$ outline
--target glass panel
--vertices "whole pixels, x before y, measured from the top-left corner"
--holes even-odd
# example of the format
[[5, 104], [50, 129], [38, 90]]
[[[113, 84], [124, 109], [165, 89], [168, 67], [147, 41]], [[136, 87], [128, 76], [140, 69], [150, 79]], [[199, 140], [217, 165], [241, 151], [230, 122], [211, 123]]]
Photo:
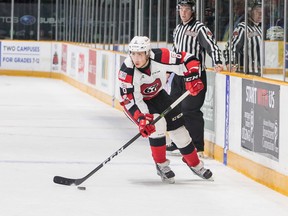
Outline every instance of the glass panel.
[[162, 3], [158, 6], [160, 7], [158, 11], [160, 11], [160, 26], [158, 26], [158, 27], [160, 31], [160, 41], [166, 41], [166, 22], [168, 22], [166, 15], [166, 2], [167, 1], [163, 0], [159, 2]]
[[150, 1], [147, 0], [144, 4], [143, 7], [144, 5], [143, 12], [143, 35], [150, 37], [149, 36], [149, 17]]
[[[233, 1], [232, 22], [232, 31], [234, 30], [239, 23], [244, 22], [245, 16], [245, 1], [243, 0], [235, 0]], [[223, 32], [222, 33], [222, 41], [228, 41], [229, 37], [229, 16], [227, 13], [228, 10], [229, 12], [229, 8], [230, 6], [228, 2], [224, 1], [222, 5], [223, 7], [223, 15], [223, 19], [225, 19], [226, 24]], [[221, 8], [221, 4], [219, 4], [220, 6]], [[221, 23], [218, 24], [221, 25]]]
[[158, 33], [157, 26], [157, 21], [158, 7], [157, 0], [152, 0], [152, 8], [151, 15], [152, 13], [151, 26], [151, 41], [157, 41], [157, 31]]
[[205, 6], [204, 15], [204, 23], [206, 27], [208, 27], [211, 32], [215, 35], [215, 0], [206, 0], [205, 3], [204, 8]]
[[40, 11], [40, 40], [54, 40], [55, 38], [55, 33], [56, 19], [56, 15], [55, 8], [56, 0], [41, 0]]
[[[218, 20], [217, 25], [218, 23], [217, 30], [218, 30], [216, 33], [216, 41], [222, 41], [227, 42], [229, 38], [229, 13], [230, 1], [228, 0], [218, 0], [218, 16], [215, 18]], [[235, 18], [233, 19], [237, 20], [237, 16], [238, 12], [235, 12], [239, 10], [238, 9], [237, 10], [235, 5], [235, 9], [234, 15], [235, 13]], [[235, 27], [237, 26], [236, 22], [234, 23]], [[244, 11], [244, 7], [243, 5], [243, 9]], [[239, 13], [241, 14], [240, 11]], [[236, 6], [238, 7], [240, 6]]]
[[177, 3], [177, 1], [170, 1], [169, 4], [169, 9], [170, 7], [169, 14], [168, 33], [168, 43], [173, 43], [173, 33], [174, 29], [178, 23], [176, 23], [176, 21], [178, 14], [176, 7]]
[[264, 21], [263, 25], [264, 33], [264, 46], [263, 73], [263, 77], [274, 78], [272, 79], [283, 80], [284, 50], [284, 18], [283, 20], [284, 14], [284, 0], [266, 0], [264, 10]]
[[0, 39], [10, 39], [11, 23], [11, 0], [7, 0], [5, 1], [1, 1], [0, 4], [1, 15], [0, 16]]
[[233, 12], [230, 16], [231, 21], [228, 28], [228, 26], [226, 26], [222, 39], [228, 41], [226, 45], [225, 49], [223, 53], [227, 70], [232, 71], [261, 76], [261, 57], [262, 35], [261, 22], [262, 12], [262, 8], [261, 1], [249, 1], [248, 3], [247, 20], [245, 20], [245, 1], [234, 0], [232, 6]]
[[58, 24], [58, 33], [57, 37], [59, 41], [63, 41], [64, 39], [64, 33], [65, 19], [63, 11], [64, 11], [64, 0], [58, 0], [58, 22], [57, 20]]
[[13, 37], [14, 39], [27, 40], [37, 40], [37, 28], [38, 4], [38, 0], [33, 0], [25, 1], [25, 3], [24, 4], [22, 0], [15, 0], [14, 5], [14, 23], [13, 27], [14, 31], [14, 35]]

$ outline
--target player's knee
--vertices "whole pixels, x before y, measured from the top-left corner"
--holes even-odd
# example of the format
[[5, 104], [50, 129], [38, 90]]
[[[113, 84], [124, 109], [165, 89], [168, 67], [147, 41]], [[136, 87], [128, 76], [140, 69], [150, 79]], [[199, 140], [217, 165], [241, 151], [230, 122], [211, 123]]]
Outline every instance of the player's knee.
[[175, 130], [169, 132], [170, 137], [177, 146], [179, 148], [184, 148], [190, 144], [192, 140], [192, 139], [189, 134], [185, 126], [181, 126]]

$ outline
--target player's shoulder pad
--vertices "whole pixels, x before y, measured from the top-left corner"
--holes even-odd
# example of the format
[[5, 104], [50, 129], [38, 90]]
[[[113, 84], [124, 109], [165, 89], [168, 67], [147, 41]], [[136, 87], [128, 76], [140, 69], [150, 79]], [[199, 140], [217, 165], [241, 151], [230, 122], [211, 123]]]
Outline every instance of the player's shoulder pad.
[[150, 56], [151, 59], [157, 62], [166, 64], [169, 63], [170, 57], [170, 53], [169, 49], [165, 48], [158, 48], [156, 49], [151, 49]]
[[134, 65], [130, 57], [127, 57], [122, 64], [120, 70], [130, 74], [131, 75], [133, 73], [134, 69]]
[[130, 57], [127, 57], [122, 64], [120, 68], [120, 70], [118, 74], [118, 78], [123, 81], [128, 82], [130, 82], [132, 77], [133, 77], [134, 73], [134, 65]]

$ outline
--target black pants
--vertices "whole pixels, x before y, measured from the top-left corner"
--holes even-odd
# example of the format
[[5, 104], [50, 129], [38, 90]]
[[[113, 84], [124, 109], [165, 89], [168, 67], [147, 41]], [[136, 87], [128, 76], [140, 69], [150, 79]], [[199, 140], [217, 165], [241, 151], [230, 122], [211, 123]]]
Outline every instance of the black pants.
[[[156, 114], [160, 114], [168, 108], [173, 102], [173, 98], [169, 95], [167, 93], [165, 90], [161, 90], [157, 96], [149, 100], [146, 100], [145, 103], [146, 103], [149, 110], [149, 113], [153, 114], [158, 113]], [[181, 109], [178, 107], [176, 107], [172, 110], [164, 117], [167, 123], [167, 131], [175, 130], [176, 129], [184, 125], [183, 115], [181, 113]]]
[[[204, 151], [204, 123], [203, 114], [200, 108], [203, 106], [207, 89], [207, 85], [206, 72], [202, 71], [201, 79], [204, 85], [204, 89], [196, 96], [192, 96], [190, 95], [184, 99], [180, 105], [180, 108], [183, 113], [186, 128], [187, 128], [197, 150], [198, 151]], [[171, 92], [170, 94], [174, 101], [186, 91], [185, 87], [185, 83], [183, 77], [175, 75], [172, 82], [171, 87]]]

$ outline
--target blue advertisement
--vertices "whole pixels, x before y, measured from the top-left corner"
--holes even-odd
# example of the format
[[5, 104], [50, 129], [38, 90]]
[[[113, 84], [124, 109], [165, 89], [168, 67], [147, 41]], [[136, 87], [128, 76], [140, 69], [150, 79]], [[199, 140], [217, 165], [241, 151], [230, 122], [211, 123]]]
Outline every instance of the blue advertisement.
[[225, 129], [224, 134], [225, 140], [224, 145], [223, 158], [223, 162], [226, 166], [227, 164], [227, 155], [229, 148], [229, 121], [230, 103], [230, 76], [226, 75], [226, 85], [225, 102]]

